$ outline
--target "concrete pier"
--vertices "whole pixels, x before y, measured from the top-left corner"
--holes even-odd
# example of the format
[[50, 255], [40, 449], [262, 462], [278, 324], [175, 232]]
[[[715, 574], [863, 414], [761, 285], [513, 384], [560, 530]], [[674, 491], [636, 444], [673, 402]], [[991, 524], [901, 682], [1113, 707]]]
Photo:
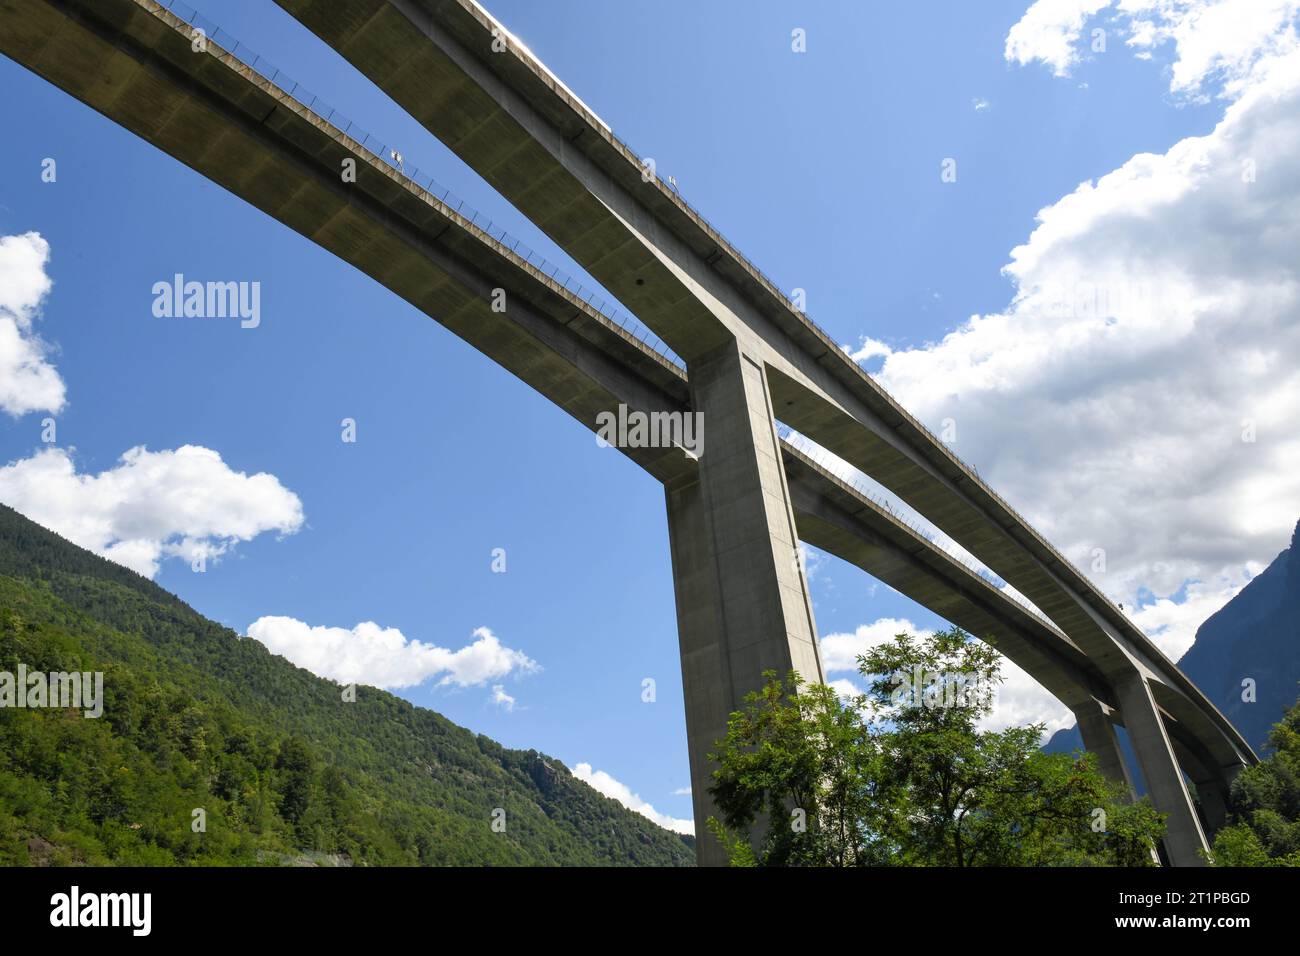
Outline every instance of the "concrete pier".
[[1209, 850], [1208, 842], [1147, 680], [1139, 674], [1117, 685], [1125, 724], [1153, 803], [1166, 817], [1165, 850], [1171, 865], [1183, 867], [1204, 866], [1208, 863], [1203, 854]]
[[762, 687], [764, 671], [774, 671], [783, 678], [792, 669], [811, 682], [823, 682], [811, 602], [798, 553], [794, 520], [763, 368], [732, 342], [691, 365], [692, 405], [704, 415], [704, 450], [696, 480], [667, 484], [666, 492], [681, 658], [699, 863], [707, 865], [726, 863], [721, 847], [703, 824], [714, 813], [708, 792], [714, 767], [706, 755], [726, 733], [729, 713], [742, 708], [745, 694]]

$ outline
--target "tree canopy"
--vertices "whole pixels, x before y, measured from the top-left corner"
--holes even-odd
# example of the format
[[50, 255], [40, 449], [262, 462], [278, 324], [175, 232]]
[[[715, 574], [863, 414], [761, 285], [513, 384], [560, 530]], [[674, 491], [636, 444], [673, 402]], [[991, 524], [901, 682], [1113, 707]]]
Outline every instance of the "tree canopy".
[[1043, 725], [990, 730], [984, 727], [1000, 680], [1000, 655], [957, 628], [922, 639], [904, 634], [858, 658], [859, 670], [869, 686], [866, 694], [845, 699], [829, 687], [770, 672], [765, 687], [747, 697], [745, 707], [731, 716], [727, 735], [712, 756], [718, 765], [710, 791], [719, 815], [708, 822], [736, 865], [803, 866], [917, 865], [946, 866], [1151, 865], [1153, 848], [1163, 832], [1163, 820], [1145, 800], [1132, 802], [1124, 785], [1104, 778], [1091, 754], [1047, 755], [1040, 750]]
[[1300, 866], [1300, 701], [1288, 710], [1271, 732], [1269, 739], [1270, 755], [1258, 765], [1244, 769], [1233, 782], [1230, 795], [1230, 814], [1228, 824], [1216, 834], [1212, 856], [1215, 863], [1222, 866]]
[[[71, 544], [0, 505], [0, 671], [103, 671], [103, 716], [90, 720], [74, 709], [0, 707], [0, 865], [243, 865], [306, 862], [401, 865], [691, 865], [695, 859], [691, 839], [670, 833], [578, 780], [557, 760], [534, 751], [511, 750], [382, 690], [361, 686], [348, 700], [339, 685], [311, 674], [202, 616], [152, 582]], [[505, 828], [492, 827], [498, 807]]]

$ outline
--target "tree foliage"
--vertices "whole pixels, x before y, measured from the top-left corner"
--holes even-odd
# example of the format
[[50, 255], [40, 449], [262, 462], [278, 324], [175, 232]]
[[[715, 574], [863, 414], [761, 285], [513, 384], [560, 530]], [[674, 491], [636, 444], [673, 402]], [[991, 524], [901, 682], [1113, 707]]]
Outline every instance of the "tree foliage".
[[[74, 710], [0, 708], [0, 864], [276, 864], [302, 860], [401, 865], [691, 865], [694, 844], [647, 821], [573, 777], [562, 763], [537, 752], [511, 750], [391, 694], [363, 686], [349, 703], [338, 686], [269, 653], [264, 646], [211, 622], [150, 581], [80, 549], [0, 505], [0, 671], [104, 671], [104, 716], [89, 720]], [[505, 832], [490, 827], [495, 808], [505, 810]], [[206, 832], [192, 828], [196, 808], [206, 812]]]
[[1220, 830], [1215, 839], [1212, 856], [1214, 862], [1221, 866], [1300, 866], [1300, 701], [1288, 710], [1281, 721], [1273, 727], [1269, 740], [1271, 754], [1260, 763], [1239, 773], [1231, 788], [1229, 825]]
[[998, 653], [955, 628], [921, 641], [904, 633], [858, 660], [868, 693], [845, 701], [831, 688], [769, 673], [766, 686], [747, 697], [745, 708], [731, 715], [727, 735], [712, 758], [719, 764], [710, 791], [720, 815], [708, 822], [737, 865], [834, 866], [893, 865], [949, 866], [1150, 865], [1152, 848], [1164, 830], [1161, 818], [1145, 801], [1131, 803], [1124, 787], [1103, 777], [1091, 755], [1046, 755], [1039, 749], [1043, 726], [981, 729], [1000, 678]]

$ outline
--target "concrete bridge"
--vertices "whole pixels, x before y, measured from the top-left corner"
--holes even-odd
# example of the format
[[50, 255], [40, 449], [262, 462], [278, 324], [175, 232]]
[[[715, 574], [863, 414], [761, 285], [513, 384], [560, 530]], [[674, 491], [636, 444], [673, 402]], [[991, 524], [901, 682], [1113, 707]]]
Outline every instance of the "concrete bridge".
[[[702, 822], [712, 814], [708, 750], [725, 732], [727, 716], [770, 668], [823, 680], [811, 600], [796, 553], [799, 539], [848, 561], [994, 646], [1075, 712], [1086, 745], [1110, 777], [1132, 784], [1114, 729], [1125, 727], [1154, 805], [1168, 817], [1163, 856], [1172, 865], [1195, 866], [1224, 817], [1227, 790], [1237, 770], [1257, 759], [1239, 733], [1131, 621], [942, 443], [892, 399], [818, 327], [622, 143], [605, 124], [473, 0], [276, 0], [458, 154], [636, 315], [666, 346], [628, 331], [553, 270], [383, 150], [175, 0], [0, 0], [0, 51], [378, 281], [480, 350], [594, 431], [602, 411], [701, 412], [706, 424], [705, 452], [697, 460], [672, 447], [620, 449], [665, 485], [700, 863], [726, 862]], [[1028, 609], [781, 436], [778, 419], [884, 485], [1028, 599]], [[355, 178], [340, 175], [351, 159]]]

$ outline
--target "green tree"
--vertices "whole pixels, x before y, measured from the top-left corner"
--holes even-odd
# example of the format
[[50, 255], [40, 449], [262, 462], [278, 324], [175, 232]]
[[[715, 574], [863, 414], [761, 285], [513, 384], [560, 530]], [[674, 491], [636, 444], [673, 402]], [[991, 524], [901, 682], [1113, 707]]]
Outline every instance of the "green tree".
[[1258, 765], [1244, 769], [1234, 781], [1231, 789], [1229, 825], [1220, 830], [1215, 839], [1212, 856], [1214, 863], [1221, 866], [1300, 866], [1300, 701], [1288, 710], [1270, 732], [1269, 743], [1272, 753]]
[[1146, 801], [1132, 803], [1124, 787], [1105, 779], [1091, 755], [1045, 755], [1039, 748], [1043, 726], [982, 730], [979, 724], [991, 711], [1000, 673], [998, 652], [954, 628], [921, 641], [903, 633], [858, 660], [869, 693], [843, 701], [831, 688], [769, 673], [767, 686], [747, 697], [745, 708], [731, 715], [727, 736], [712, 756], [719, 766], [710, 790], [720, 815], [707, 823], [738, 865], [1147, 865], [1164, 823]]
[[316, 771], [316, 759], [310, 747], [301, 737], [295, 736], [286, 739], [281, 745], [275, 768], [281, 773], [280, 791], [281, 797], [280, 813], [285, 819], [296, 825], [304, 817], [311, 802], [314, 778]]
[[[880, 748], [857, 713], [840, 702], [833, 689], [822, 685], [804, 685], [793, 673], [784, 683], [772, 672], [767, 686], [747, 698], [748, 709], [732, 714], [721, 755], [712, 755], [722, 766], [710, 791], [727, 825], [712, 819], [707, 824], [730, 849], [733, 861], [740, 864], [848, 866], [887, 861], [888, 857], [875, 852], [874, 837], [880, 830], [883, 793], [878, 792]], [[750, 831], [757, 833], [763, 850], [757, 858], [750, 854]], [[746, 837], [737, 837], [726, 828], [745, 830]]]

